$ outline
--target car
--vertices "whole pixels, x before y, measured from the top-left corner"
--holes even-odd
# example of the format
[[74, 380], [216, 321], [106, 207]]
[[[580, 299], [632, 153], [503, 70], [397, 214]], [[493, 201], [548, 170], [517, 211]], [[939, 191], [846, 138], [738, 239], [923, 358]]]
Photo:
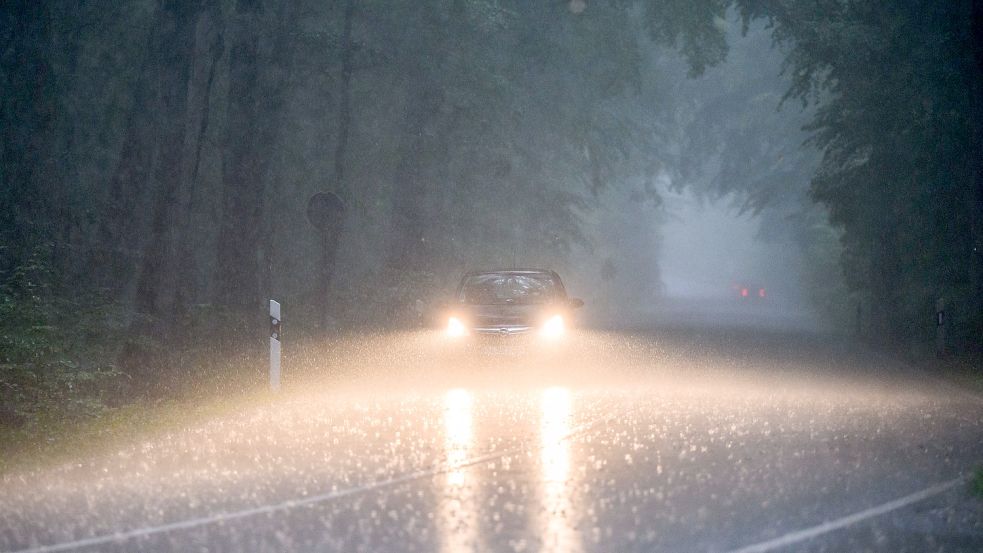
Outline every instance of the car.
[[736, 283], [732, 285], [732, 289], [734, 292], [734, 297], [745, 302], [759, 302], [764, 301], [767, 297], [766, 289], [764, 286], [745, 283]]
[[502, 338], [528, 336], [549, 340], [562, 338], [572, 321], [572, 311], [585, 305], [582, 299], [568, 297], [560, 276], [555, 271], [543, 269], [502, 269], [485, 271], [474, 271], [464, 274], [458, 286], [452, 301], [444, 305], [443, 321], [445, 334], [452, 339], [464, 339], [474, 337]]

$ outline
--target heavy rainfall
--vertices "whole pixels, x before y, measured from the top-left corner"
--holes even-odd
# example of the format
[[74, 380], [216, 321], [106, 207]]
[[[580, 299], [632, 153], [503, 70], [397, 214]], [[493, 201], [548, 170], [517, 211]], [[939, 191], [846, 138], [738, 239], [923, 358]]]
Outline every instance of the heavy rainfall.
[[133, 0], [122, 2], [7, 0], [0, 13], [0, 553], [85, 552], [799, 552], [983, 552], [983, 0], [869, 0], [333, 0]]

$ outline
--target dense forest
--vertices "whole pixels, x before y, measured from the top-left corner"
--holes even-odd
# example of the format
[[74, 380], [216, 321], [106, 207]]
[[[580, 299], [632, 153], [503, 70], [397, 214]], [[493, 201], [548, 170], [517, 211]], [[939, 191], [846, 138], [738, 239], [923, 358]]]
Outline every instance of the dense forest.
[[[658, 235], [637, 235], [633, 223], [663, 219], [662, 190], [685, 190], [709, 200], [724, 200], [762, 220], [763, 240], [791, 237], [808, 263], [806, 287], [821, 311], [856, 323], [868, 339], [894, 347], [932, 341], [936, 299], [945, 298], [953, 347], [960, 352], [980, 348], [983, 332], [983, 3], [979, 0], [573, 0], [569, 1], [467, 0], [376, 1], [138, 0], [116, 4], [11, 0], [0, 5], [0, 375], [6, 419], [17, 420], [26, 405], [71, 396], [83, 411], [99, 401], [73, 392], [111, 379], [141, 390], [168, 375], [161, 352], [245, 339], [263, 343], [266, 300], [277, 297], [289, 310], [293, 328], [341, 330], [410, 321], [416, 299], [431, 301], [466, 269], [510, 262], [572, 266], [618, 293], [658, 294], [657, 275], [646, 282], [625, 282], [627, 262], [658, 266]], [[321, 191], [340, 199], [323, 230], [308, 221], [308, 200]]]

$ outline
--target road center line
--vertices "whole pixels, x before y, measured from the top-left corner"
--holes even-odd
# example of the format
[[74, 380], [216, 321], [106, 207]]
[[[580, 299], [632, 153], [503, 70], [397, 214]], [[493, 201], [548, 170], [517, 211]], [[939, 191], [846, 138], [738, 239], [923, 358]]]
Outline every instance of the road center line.
[[964, 482], [965, 476], [960, 477], [941, 483], [889, 502], [831, 521], [808, 528], [788, 533], [776, 538], [730, 551], [727, 553], [763, 553], [810, 539], [887, 513], [910, 505], [947, 491]]
[[[164, 524], [54, 544], [8, 552], [10, 553], [52, 553], [124, 541], [174, 531], [188, 529], [265, 514], [270, 514], [295, 508], [331, 501], [434, 476], [522, 453], [528, 449], [525, 445], [500, 452], [473, 457], [452, 465], [445, 463], [426, 469], [346, 489], [236, 511], [226, 512]], [[609, 422], [634, 410], [630, 409], [625, 412], [597, 419], [580, 425], [558, 439], [564, 441], [586, 432], [597, 425]]]

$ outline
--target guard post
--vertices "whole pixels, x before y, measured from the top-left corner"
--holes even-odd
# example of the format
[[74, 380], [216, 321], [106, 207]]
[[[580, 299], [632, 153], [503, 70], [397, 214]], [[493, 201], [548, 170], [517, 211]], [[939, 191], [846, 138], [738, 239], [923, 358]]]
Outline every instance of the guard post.
[[946, 322], [945, 303], [944, 298], [938, 298], [936, 302], [936, 357], [941, 358], [945, 356], [946, 340], [945, 332]]
[[270, 299], [270, 365], [269, 380], [271, 390], [275, 392], [279, 390], [280, 386], [281, 364], [281, 318], [280, 305], [277, 301]]

